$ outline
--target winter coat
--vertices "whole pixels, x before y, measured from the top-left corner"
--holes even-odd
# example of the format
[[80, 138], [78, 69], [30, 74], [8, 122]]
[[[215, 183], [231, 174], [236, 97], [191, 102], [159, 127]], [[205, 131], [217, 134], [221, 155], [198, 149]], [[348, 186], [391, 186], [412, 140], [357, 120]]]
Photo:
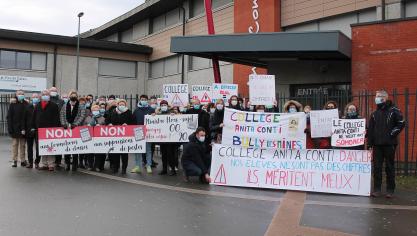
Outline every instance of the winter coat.
[[117, 109], [115, 109], [110, 113], [109, 113], [105, 120], [106, 125], [112, 124], [113, 125], [121, 125], [125, 124], [130, 125], [134, 125], [135, 123], [134, 118], [131, 111], [129, 110], [126, 111], [122, 113], [119, 113]]
[[134, 119], [137, 125], [144, 125], [145, 117], [145, 115], [150, 115], [154, 113], [155, 113], [155, 109], [154, 109], [149, 106], [144, 106], [146, 107], [137, 107], [133, 113]]
[[283, 107], [283, 112], [288, 112], [289, 110], [290, 105], [292, 105], [292, 104], [296, 106], [297, 110], [297, 112], [301, 112], [303, 111], [303, 107], [302, 104], [297, 101], [293, 100], [290, 100], [286, 102]]
[[209, 136], [210, 138], [210, 117], [209, 113], [201, 109], [195, 110], [197, 109], [192, 108], [187, 111], [187, 114], [197, 114], [198, 116], [198, 125], [199, 127], [203, 127], [205, 130], [208, 138]]
[[25, 115], [25, 127], [26, 137], [29, 138], [34, 138], [36, 133], [34, 130], [35, 128], [33, 123], [33, 117], [35, 109], [37, 105], [34, 105], [31, 103], [26, 106]]
[[61, 126], [60, 121], [60, 116], [59, 112], [58, 105], [52, 102], [48, 102], [44, 109], [43, 107], [42, 109], [41, 103], [36, 105], [34, 109], [33, 118], [32, 122], [34, 129], [43, 128], [59, 127]]
[[54, 96], [50, 96], [50, 102], [52, 102], [58, 105], [59, 110], [61, 111], [61, 110], [65, 103], [62, 99], [61, 100], [59, 96], [52, 97]]
[[85, 117], [84, 124], [82, 125], [93, 126], [100, 125], [104, 125], [106, 124], [104, 116], [99, 115], [101, 116], [95, 117], [93, 116], [91, 112], [86, 118]]
[[9, 135], [13, 138], [24, 138], [24, 135], [20, 132], [25, 131], [26, 122], [25, 121], [25, 111], [28, 104], [24, 99], [22, 102], [11, 103], [8, 110], [7, 117], [8, 131]]
[[371, 146], [396, 145], [399, 143], [397, 137], [402, 130], [405, 126], [405, 121], [401, 112], [391, 101], [387, 101], [383, 104], [378, 106], [377, 110], [372, 113], [370, 117], [368, 128], [368, 145]]
[[216, 109], [212, 120], [211, 121], [210, 125], [211, 135], [211, 139], [216, 139], [217, 135], [222, 133], [223, 128], [219, 125], [222, 124], [224, 119], [224, 109], [220, 110]]
[[83, 123], [86, 116], [86, 109], [82, 109], [79, 107], [79, 103], [77, 100], [71, 112], [71, 103], [69, 102], [64, 106], [62, 108], [60, 114], [60, 119], [61, 125], [65, 128], [69, 127], [70, 124], [71, 126], [72, 127], [81, 126]]
[[186, 162], [188, 161], [193, 163], [197, 166], [202, 170], [203, 174], [207, 174], [209, 170], [210, 166], [208, 166], [204, 163], [207, 163], [207, 158], [210, 158], [210, 154], [206, 142], [201, 142], [197, 140], [195, 132], [189, 136], [189, 143], [185, 143], [182, 156], [182, 163]]

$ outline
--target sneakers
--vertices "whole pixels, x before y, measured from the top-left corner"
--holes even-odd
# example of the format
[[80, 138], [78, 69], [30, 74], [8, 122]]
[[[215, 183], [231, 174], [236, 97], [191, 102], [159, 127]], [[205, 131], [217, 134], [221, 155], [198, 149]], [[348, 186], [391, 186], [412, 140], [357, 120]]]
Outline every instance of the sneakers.
[[147, 166], [146, 169], [146, 170], [148, 174], [152, 174], [152, 170], [151, 166]]
[[27, 162], [26, 161], [22, 161], [24, 162], [21, 162], [21, 167], [23, 167], [27, 166]]
[[17, 161], [13, 161], [12, 167], [16, 168], [17, 166]]
[[141, 170], [139, 166], [135, 166], [131, 171], [131, 173], [141, 173]]

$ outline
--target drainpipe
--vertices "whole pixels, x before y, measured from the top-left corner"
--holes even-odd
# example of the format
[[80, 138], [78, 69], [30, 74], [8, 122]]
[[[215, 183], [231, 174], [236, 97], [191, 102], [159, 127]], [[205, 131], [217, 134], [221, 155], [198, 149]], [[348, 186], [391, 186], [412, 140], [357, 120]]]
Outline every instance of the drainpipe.
[[381, 17], [382, 19], [380, 20], [384, 21], [386, 20], [386, 16], [385, 12], [386, 6], [386, 2], [385, 0], [381, 0]]
[[53, 67], [53, 79], [52, 83], [53, 87], [56, 87], [56, 66], [57, 62], [56, 64], [57, 60], [57, 45], [55, 45], [54, 48], [54, 52]]
[[[183, 13], [182, 22], [182, 36], [185, 36], [185, 29], [186, 19], [186, 15], [185, 15], [186, 13], [185, 8], [182, 6], [181, 5], [181, 9]], [[186, 55], [182, 54], [182, 58], [181, 59], [182, 61], [181, 66], [182, 64], [181, 73], [181, 84], [184, 84], [185, 80], [184, 68], [185, 56]]]

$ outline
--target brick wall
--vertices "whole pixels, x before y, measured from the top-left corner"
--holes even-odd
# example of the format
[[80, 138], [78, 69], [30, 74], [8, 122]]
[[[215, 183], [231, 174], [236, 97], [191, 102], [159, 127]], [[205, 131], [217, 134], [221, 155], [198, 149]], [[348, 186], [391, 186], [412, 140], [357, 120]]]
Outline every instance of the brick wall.
[[[395, 21], [374, 24], [358, 25], [352, 26], [352, 90], [354, 94], [366, 89], [373, 92], [377, 90], [384, 89], [391, 93], [391, 98], [397, 97], [396, 104], [404, 114], [406, 110], [405, 94], [405, 89], [409, 89], [410, 96], [408, 100], [408, 115], [407, 119], [409, 134], [409, 160], [416, 161], [417, 157], [417, 140], [412, 138], [416, 136], [416, 121], [414, 115], [416, 111], [417, 69], [417, 19], [407, 19], [409, 20]], [[404, 160], [405, 132], [402, 133], [400, 137], [401, 142], [399, 150], [399, 158]], [[398, 96], [392, 96], [393, 90], [397, 90]], [[373, 110], [375, 106], [372, 99]], [[414, 144], [414, 155], [412, 150]]]

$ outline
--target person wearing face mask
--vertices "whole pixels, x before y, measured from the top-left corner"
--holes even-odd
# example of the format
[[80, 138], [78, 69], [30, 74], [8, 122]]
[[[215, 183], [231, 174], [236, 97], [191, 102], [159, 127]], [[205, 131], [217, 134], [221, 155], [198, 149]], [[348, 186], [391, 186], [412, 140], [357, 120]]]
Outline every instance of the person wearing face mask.
[[[342, 119], [360, 119], [363, 117], [360, 117], [358, 112], [358, 108], [354, 103], [350, 103], [346, 105], [344, 110], [344, 114], [342, 117]], [[341, 149], [359, 150], [364, 150], [365, 148], [365, 146], [363, 145], [359, 145], [357, 146], [348, 147], [344, 147]], [[340, 147], [332, 147], [335, 148], [335, 149]]]
[[93, 105], [93, 101], [94, 97], [92, 94], [90, 94], [86, 96], [86, 109], [90, 111], [91, 111], [91, 106]]
[[180, 106], [179, 109], [180, 114], [186, 114], [188, 110], [188, 106]]
[[62, 94], [61, 97], [62, 101], [63, 99], [64, 105], [68, 103], [69, 99], [67, 94]]
[[398, 136], [405, 126], [406, 124], [400, 109], [395, 106], [391, 100], [388, 100], [388, 93], [382, 90], [376, 92], [375, 101], [377, 108], [370, 116], [367, 134], [368, 134], [368, 147], [373, 150], [373, 176], [374, 183], [372, 195], [374, 197], [378, 197], [381, 195], [382, 175], [382, 170], [383, 164], [385, 161], [386, 181], [386, 198], [392, 198], [395, 190], [395, 168], [394, 161], [396, 148], [398, 144]]
[[100, 114], [104, 117], [104, 115], [106, 111], [106, 102], [102, 101], [100, 101], [98, 105], [99, 105], [99, 110]]
[[[164, 175], [168, 174], [168, 166], [170, 167], [170, 171], [169, 175], [172, 176], [176, 175], [176, 171], [175, 168], [178, 162], [178, 145], [175, 143], [159, 143], [161, 152], [162, 166], [163, 164], [162, 171], [158, 173], [160, 174], [158, 175]], [[168, 102], [166, 100], [162, 100], [160, 103], [160, 108], [156, 110], [154, 114], [157, 115], [170, 115], [175, 114], [175, 112], [169, 108]]]
[[272, 105], [265, 105], [265, 112], [268, 113], [278, 113], [279, 111], [277, 104], [277, 102], [275, 99]]
[[224, 116], [224, 101], [221, 99], [217, 99], [215, 105], [215, 110], [213, 118], [211, 124], [210, 123], [211, 137], [212, 141], [216, 143], [221, 143], [222, 136], [222, 132]]
[[25, 129], [27, 150], [28, 160], [29, 164], [28, 162], [27, 168], [33, 168], [33, 145], [35, 142], [35, 154], [36, 152], [35, 161], [35, 166], [37, 170], [39, 168], [40, 158], [38, 150], [38, 143], [37, 134], [35, 131], [34, 125], [32, 124], [33, 116], [35, 108], [40, 101], [39, 94], [35, 93], [33, 93], [31, 97], [31, 103], [26, 107], [25, 114]]
[[[193, 99], [191, 102], [191, 106], [189, 110], [188, 109], [187, 114], [198, 114], [198, 126], [199, 126], [203, 127], [206, 131], [206, 135], [210, 135], [210, 115], [205, 111], [203, 110], [199, 100], [197, 99]], [[210, 136], [208, 136], [207, 141], [208, 142]]]
[[[148, 96], [146, 95], [141, 95], [137, 107], [133, 113], [133, 116], [135, 121], [137, 125], [144, 125], [145, 121], [145, 116], [148, 115], [155, 113], [155, 109], [151, 108], [149, 105], [148, 100]], [[142, 165], [142, 161], [145, 156], [146, 164], [146, 170], [148, 174], [152, 174], [152, 143], [147, 142], [146, 145], [146, 153], [135, 153], [135, 161], [136, 165], [135, 166], [131, 171], [131, 173], [141, 173]]]
[[[122, 125], [134, 125], [135, 121], [131, 111], [128, 109], [126, 100], [123, 99], [119, 99], [117, 103], [117, 107], [113, 110], [106, 119], [106, 124], [109, 125], [119, 126]], [[117, 173], [119, 171], [120, 165], [120, 160], [122, 163], [121, 172], [122, 174], [126, 174], [126, 170], [128, 165], [128, 154], [126, 153], [111, 153], [110, 152], [109, 157], [113, 171], [113, 173]]]
[[[66, 129], [71, 129], [77, 126], [83, 125], [86, 116], [86, 112], [84, 108], [80, 104], [78, 99], [78, 95], [76, 91], [71, 91], [69, 94], [70, 101], [66, 105], [62, 107], [60, 114], [60, 119], [62, 127]], [[67, 172], [70, 170], [71, 162], [70, 160], [72, 155], [72, 171], [76, 171], [78, 167], [78, 154], [68, 154], [64, 156], [66, 167]]]
[[22, 167], [27, 165], [25, 157], [25, 152], [26, 142], [25, 138], [26, 134], [25, 113], [28, 104], [25, 100], [25, 96], [23, 90], [16, 90], [16, 103], [11, 103], [9, 106], [7, 116], [8, 132], [12, 140], [12, 154], [13, 162], [12, 167], [17, 167], [18, 156]]
[[[101, 108], [97, 105], [92, 105], [90, 114], [86, 117], [84, 121], [84, 125], [93, 127], [98, 126], [105, 125], [105, 118], [103, 117], [103, 113], [100, 113], [99, 109]], [[83, 154], [88, 158], [86, 158], [88, 162], [89, 170], [94, 171], [100, 171], [100, 172], [104, 170], [105, 158], [105, 154], [97, 154], [91, 153], [89, 154]]]
[[239, 103], [239, 99], [236, 95], [232, 95], [234, 96], [231, 96], [229, 100], [229, 104], [228, 108], [234, 109], [237, 110], [242, 110], [242, 106]]
[[292, 113], [301, 112], [303, 111], [303, 107], [302, 104], [297, 101], [293, 100], [290, 100], [285, 103], [283, 108], [285, 113]]
[[[332, 149], [331, 142], [331, 137], [326, 137], [322, 138], [314, 139], [315, 142], [318, 142], [318, 148], [321, 149]], [[338, 105], [336, 101], [327, 101], [323, 107], [323, 110], [327, 110], [338, 109]]]
[[[61, 110], [64, 105], [64, 100], [62, 100], [59, 96], [58, 90], [56, 87], [52, 87], [49, 89], [50, 95], [50, 101], [58, 105], [59, 110], [61, 111]], [[61, 168], [62, 156], [63, 155], [57, 155], [55, 156], [56, 164], [56, 168], [59, 169]]]
[[314, 149], [316, 148], [315, 139], [314, 141], [311, 137], [311, 133], [310, 116], [311, 106], [309, 105], [305, 105], [304, 108], [304, 112], [306, 115], [306, 127], [305, 131], [306, 137], [306, 145], [307, 149]]
[[[41, 95], [41, 99], [40, 103], [35, 106], [33, 115], [32, 124], [35, 133], [40, 128], [54, 128], [60, 126], [60, 115], [58, 105], [50, 101], [49, 90], [44, 90]], [[39, 170], [45, 170], [54, 171], [55, 165], [55, 156], [48, 155], [42, 156], [42, 160], [43, 166]]]
[[255, 108], [256, 112], [263, 113], [265, 113], [265, 106], [263, 105], [257, 105]]
[[183, 168], [185, 181], [189, 181], [189, 176], [199, 176], [200, 181], [203, 183], [210, 183], [211, 181], [209, 174], [209, 170], [211, 162], [211, 158], [207, 143], [205, 141], [206, 135], [204, 127], [198, 127], [194, 133], [189, 136], [189, 143], [185, 144], [181, 162]]

